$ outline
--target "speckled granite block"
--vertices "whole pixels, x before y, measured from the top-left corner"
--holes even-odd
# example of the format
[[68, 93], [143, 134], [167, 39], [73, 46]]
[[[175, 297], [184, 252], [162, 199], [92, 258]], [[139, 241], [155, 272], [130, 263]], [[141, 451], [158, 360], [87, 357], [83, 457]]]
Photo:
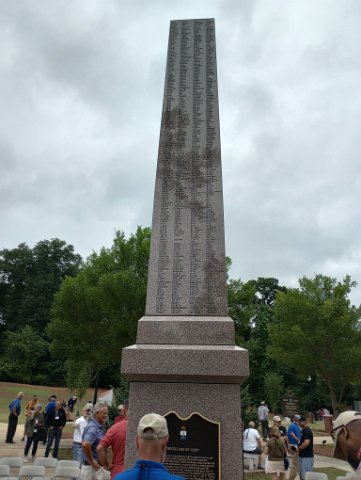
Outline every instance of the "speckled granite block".
[[208, 383], [241, 383], [249, 376], [248, 351], [236, 346], [224, 345], [141, 345], [137, 344], [123, 349], [122, 354], [122, 372], [129, 381], [171, 382]]
[[199, 412], [204, 416], [221, 424], [221, 462], [222, 480], [241, 480], [243, 473], [240, 397], [240, 390], [239, 385], [221, 384], [164, 383], [153, 383], [133, 382], [130, 389], [130, 407], [128, 425], [126, 456], [126, 468], [130, 467], [136, 459], [136, 449], [135, 444], [136, 428], [140, 418], [147, 413], [154, 412], [164, 415], [170, 411], [175, 411], [182, 417], [186, 417], [193, 412]]
[[204, 345], [234, 345], [234, 322], [230, 317], [180, 316], [144, 316], [138, 321], [137, 340], [137, 344], [190, 344], [195, 345], [199, 344]]

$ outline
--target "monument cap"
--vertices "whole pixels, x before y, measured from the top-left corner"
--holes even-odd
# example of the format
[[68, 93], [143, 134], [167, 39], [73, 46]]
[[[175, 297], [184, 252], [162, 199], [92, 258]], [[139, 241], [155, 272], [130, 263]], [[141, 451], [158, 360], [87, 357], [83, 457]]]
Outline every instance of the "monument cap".
[[274, 416], [273, 419], [274, 422], [281, 422], [282, 420], [280, 416]]
[[168, 431], [166, 419], [162, 416], [153, 412], [142, 417], [139, 422], [137, 429], [137, 434], [139, 438], [144, 439], [149, 439], [156, 440], [161, 439], [168, 436]]
[[333, 423], [333, 429], [331, 435], [335, 443], [335, 449], [334, 447], [333, 457], [341, 459], [345, 459], [344, 458], [338, 444], [338, 435], [342, 428], [345, 427], [352, 422], [357, 420], [361, 420], [361, 412], [357, 411], [345, 411], [340, 414]]

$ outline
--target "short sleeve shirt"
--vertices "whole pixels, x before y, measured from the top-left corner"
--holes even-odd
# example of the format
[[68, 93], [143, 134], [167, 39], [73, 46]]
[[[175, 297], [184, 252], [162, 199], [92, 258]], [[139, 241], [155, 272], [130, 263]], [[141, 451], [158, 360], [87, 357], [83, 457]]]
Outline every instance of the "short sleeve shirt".
[[85, 428], [87, 426], [88, 422], [84, 416], [80, 416], [75, 422], [76, 428], [75, 426], [73, 437], [73, 442], [80, 443], [82, 442], [82, 439]]
[[[99, 460], [97, 452], [97, 447], [102, 438], [104, 437], [105, 433], [102, 427], [95, 419], [91, 419], [88, 424], [84, 431], [82, 440], [91, 443], [91, 449], [94, 460]], [[83, 450], [83, 461], [89, 461], [85, 456]]]
[[[301, 430], [299, 426], [295, 423], [294, 422], [290, 424], [288, 428], [288, 440], [290, 445], [298, 445], [298, 442], [300, 440], [301, 436]], [[295, 438], [290, 434], [292, 433], [297, 437], [298, 441], [295, 440]]]
[[118, 473], [122, 472], [124, 469], [124, 463], [125, 449], [127, 429], [127, 419], [124, 420], [113, 425], [107, 432], [100, 442], [100, 445], [106, 448], [111, 446], [113, 454], [113, 467], [111, 471], [111, 479]]
[[15, 398], [17, 399], [13, 400], [9, 406], [9, 409], [12, 414], [13, 411], [15, 407], [16, 410], [17, 415], [20, 415], [21, 411], [21, 402], [19, 398]]
[[165, 467], [165, 466], [160, 463], [152, 461], [146, 460], [137, 460], [135, 464], [132, 468], [125, 471], [115, 476], [115, 480], [137, 480], [141, 479], [154, 480], [186, 480], [182, 477], [170, 474]]
[[258, 440], [260, 439], [260, 435], [258, 431], [253, 428], [249, 428], [244, 431], [243, 438], [243, 450], [247, 452], [254, 451], [259, 445]]
[[313, 434], [311, 429], [307, 426], [305, 426], [302, 431], [301, 435], [300, 446], [305, 440], [309, 440], [310, 442], [307, 448], [303, 449], [299, 451], [299, 455], [301, 458], [312, 457], [314, 456], [313, 449]]

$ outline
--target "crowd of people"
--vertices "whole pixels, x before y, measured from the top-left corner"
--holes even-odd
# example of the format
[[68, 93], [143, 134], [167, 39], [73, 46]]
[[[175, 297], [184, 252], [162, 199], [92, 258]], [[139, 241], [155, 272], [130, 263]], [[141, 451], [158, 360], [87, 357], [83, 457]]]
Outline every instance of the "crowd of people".
[[[243, 453], [258, 455], [258, 468], [263, 470], [272, 475], [273, 480], [284, 480], [286, 471], [290, 467], [288, 480], [294, 480], [298, 474], [301, 480], [305, 480], [307, 472], [313, 471], [314, 462], [313, 433], [308, 424], [305, 416], [296, 414], [291, 416], [288, 430], [282, 423], [282, 418], [277, 415], [273, 417], [273, 424], [269, 426], [269, 410], [265, 402], [261, 402], [257, 412], [261, 434], [252, 420], [243, 432]], [[353, 411], [347, 411], [340, 414], [333, 424], [333, 429], [331, 435], [335, 443], [333, 457], [346, 460], [358, 472], [361, 479], [361, 412]]]
[[[261, 447], [260, 456], [260, 468], [266, 468], [266, 472], [272, 474], [273, 480], [276, 480], [278, 476], [281, 480], [285, 478], [285, 471], [290, 467], [289, 480], [294, 480], [298, 473], [301, 480], [305, 480], [306, 472], [312, 471], [314, 462], [313, 439], [313, 433], [310, 427], [308, 426], [306, 417], [296, 414], [291, 417], [291, 421], [287, 429], [282, 423], [282, 418], [277, 415], [273, 417], [273, 425], [269, 428], [268, 419], [269, 410], [263, 401], [258, 409], [258, 416], [262, 430], [263, 439], [266, 441], [265, 447]], [[267, 465], [263, 466], [261, 461], [262, 455], [267, 455]], [[264, 419], [267, 414], [267, 420]], [[289, 462], [289, 455], [291, 461]]]
[[[168, 437], [167, 423], [164, 417], [154, 413], [148, 414], [141, 418], [138, 426], [136, 442], [139, 459], [131, 469], [124, 471], [124, 464], [127, 430], [128, 408], [128, 400], [118, 407], [118, 416], [115, 417], [113, 425], [107, 429], [108, 421], [108, 403], [100, 402], [94, 405], [90, 402], [86, 403], [82, 409], [82, 414], [71, 423], [73, 430], [73, 459], [79, 462], [81, 469], [80, 480], [106, 480], [116, 478], [120, 480], [144, 479], [185, 480], [180, 477], [170, 474], [163, 465]], [[30, 449], [32, 447], [31, 456], [35, 459], [39, 442], [43, 442], [46, 446], [44, 456], [48, 457], [51, 451], [54, 458], [58, 457], [59, 446], [63, 430], [69, 417], [62, 401], [56, 399], [56, 395], [49, 396], [47, 404], [43, 412], [42, 405], [38, 402], [38, 398], [35, 394], [26, 407], [26, 418], [22, 440], [26, 440], [24, 450], [24, 463], [28, 462]], [[9, 404], [9, 419], [6, 443], [14, 443], [13, 439], [21, 411], [21, 402], [23, 398], [23, 392], [19, 392], [16, 398]], [[75, 407], [73, 402], [71, 413]]]
[[[168, 433], [166, 418], [154, 413], [148, 414], [140, 419], [137, 430], [136, 444], [139, 458], [131, 469], [124, 471], [124, 462], [127, 432], [128, 400], [118, 407], [118, 416], [110, 428], [105, 429], [108, 419], [108, 405], [101, 401], [93, 406], [90, 401], [84, 405], [81, 416], [72, 422], [73, 431], [73, 459], [78, 461], [81, 468], [80, 480], [104, 480], [163, 479], [183, 480], [169, 473], [164, 466]], [[297, 414], [292, 416], [288, 429], [282, 424], [282, 418], [277, 415], [273, 417], [273, 424], [269, 426], [267, 407], [263, 401], [258, 410], [258, 416], [262, 432], [263, 440], [254, 422], [250, 422], [243, 435], [243, 453], [259, 455], [259, 467], [272, 475], [272, 480], [284, 480], [290, 462], [289, 480], [295, 480], [297, 473], [301, 480], [305, 480], [307, 472], [312, 471], [314, 460], [312, 429], [307, 425], [306, 417]], [[24, 462], [28, 461], [29, 450], [32, 446], [32, 458], [36, 456], [39, 441], [46, 444], [45, 457], [47, 457], [53, 446], [53, 457], [57, 458], [62, 431], [67, 421], [67, 414], [61, 401], [52, 394], [43, 412], [36, 394], [27, 404], [23, 440], [26, 440], [24, 451]], [[353, 469], [358, 472], [357, 478], [361, 480], [361, 412], [347, 411], [340, 414], [334, 422], [331, 435], [335, 443], [334, 457], [347, 460]], [[21, 410], [23, 392], [19, 392], [17, 396], [9, 405], [9, 418], [6, 442], [12, 444]]]

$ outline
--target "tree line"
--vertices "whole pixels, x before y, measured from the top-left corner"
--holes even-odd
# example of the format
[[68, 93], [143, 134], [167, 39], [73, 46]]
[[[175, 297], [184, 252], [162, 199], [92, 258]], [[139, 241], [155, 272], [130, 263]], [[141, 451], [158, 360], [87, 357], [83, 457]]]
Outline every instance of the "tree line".
[[[74, 389], [84, 389], [97, 380], [104, 386], [121, 384], [120, 369], [121, 348], [135, 343], [137, 321], [144, 315], [151, 232], [149, 228], [138, 227], [135, 233], [126, 238], [122, 232], [116, 232], [111, 248], [102, 248], [99, 253], [94, 252], [85, 260], [75, 253], [73, 247], [58, 239], [40, 241], [32, 249], [24, 243], [13, 249], [0, 250], [0, 375], [2, 380], [49, 385], [66, 385]], [[236, 344], [249, 350], [250, 377], [241, 388], [249, 403], [267, 400], [275, 411], [280, 408], [280, 400], [286, 391], [291, 390], [300, 400], [305, 411], [327, 405], [336, 411], [344, 405], [361, 398], [361, 373], [359, 366], [361, 359], [361, 308], [351, 304], [349, 294], [356, 285], [347, 274], [342, 281], [318, 273], [312, 278], [301, 277], [298, 288], [285, 288], [274, 278], [260, 278], [244, 282], [239, 279], [228, 279], [228, 295], [229, 313], [235, 324]]]

